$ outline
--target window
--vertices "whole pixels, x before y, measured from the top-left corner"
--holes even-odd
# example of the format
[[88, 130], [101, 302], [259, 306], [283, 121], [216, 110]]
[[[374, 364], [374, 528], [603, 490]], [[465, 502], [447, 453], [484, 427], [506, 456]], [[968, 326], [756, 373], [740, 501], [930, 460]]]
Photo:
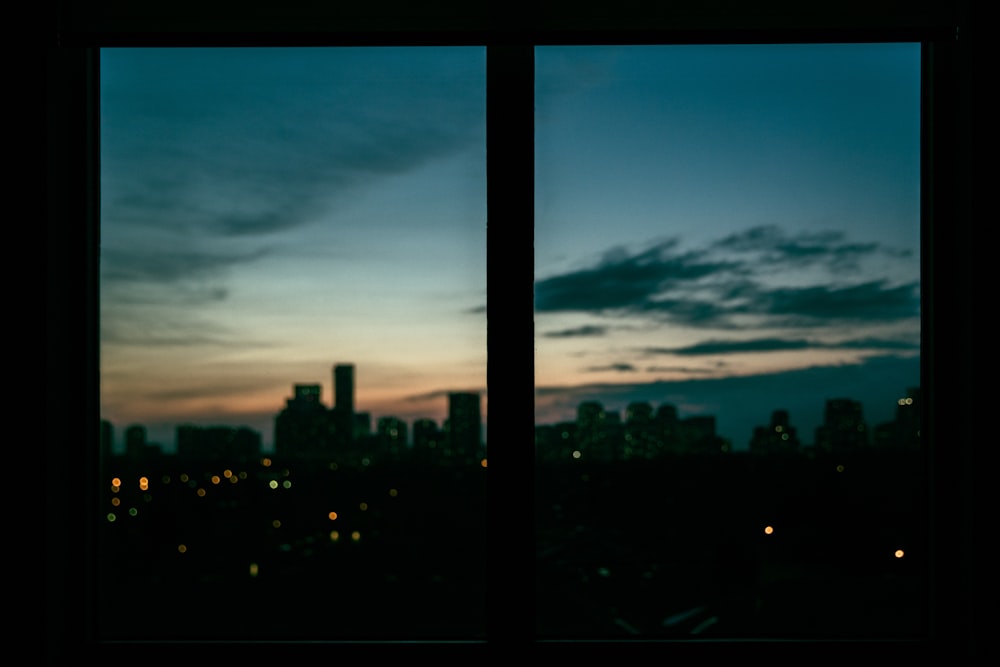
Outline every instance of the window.
[[915, 43], [817, 44], [540, 46], [536, 50], [536, 472], [539, 636], [548, 638], [919, 637], [925, 633], [928, 605], [924, 460], [920, 438], [920, 45]]
[[406, 47], [101, 49], [101, 174], [100, 361], [102, 434], [97, 621], [101, 639], [481, 639], [485, 634], [483, 553], [485, 537], [486, 298], [485, 63], [484, 47]]
[[[971, 251], [968, 156], [966, 66], [971, 65], [970, 45], [955, 39], [955, 25], [969, 26], [953, 7], [921, 6], [898, 18], [885, 6], [885, 20], [870, 19], [872, 7], [839, 9], [819, 19], [779, 7], [774, 13], [737, 8], [730, 14], [715, 7], [587, 14], [545, 5], [499, 17], [477, 7], [456, 13], [440, 8], [421, 11], [406, 3], [400, 13], [329, 10], [318, 18], [288, 9], [284, 22], [265, 10], [255, 14], [242, 5], [234, 27], [231, 11], [192, 9], [189, 20], [181, 7], [159, 16], [153, 7], [146, 16], [76, 5], [66, 7], [58, 42], [48, 48], [50, 110], [49, 160], [49, 280], [47, 287], [49, 393], [46, 452], [46, 653], [55, 660], [69, 655], [136, 656], [153, 649], [182, 656], [192, 645], [106, 645], [95, 643], [89, 605], [95, 593], [91, 485], [97, 474], [94, 447], [76, 447], [81, 432], [98, 436], [96, 353], [97, 263], [95, 117], [90, 103], [95, 92], [93, 49], [110, 45], [191, 43], [268, 45], [278, 42], [404, 44], [416, 42], [487, 46], [488, 279], [490, 442], [531, 442], [533, 437], [533, 154], [533, 49], [535, 45], [773, 41], [916, 41], [924, 43], [924, 75], [931, 116], [925, 117], [924, 239], [926, 288], [924, 340], [929, 437], [957, 444], [932, 448], [928, 454], [934, 558], [931, 645], [969, 652], [976, 650], [969, 606], [970, 522], [972, 441], [967, 390], [971, 385], [971, 262], [957, 263], [954, 273], [939, 268]], [[643, 642], [590, 643], [583, 640], [534, 645], [534, 573], [531, 493], [514, 493], [533, 487], [533, 460], [526, 449], [496, 447], [490, 458], [487, 640], [483, 645], [433, 646], [364, 645], [357, 648], [374, 652], [450, 650], [458, 657], [491, 655], [497, 645], [562, 655], [599, 655], [603, 647], [616, 657], [651, 647]], [[667, 655], [809, 655], [819, 644], [668, 642], [653, 646]], [[260, 656], [299, 651], [329, 651], [329, 646], [271, 645], [253, 645]], [[887, 646], [897, 655], [917, 656], [929, 643], [920, 641]], [[873, 651], [872, 645], [823, 642], [823, 651]], [[945, 360], [942, 350], [959, 351]]]

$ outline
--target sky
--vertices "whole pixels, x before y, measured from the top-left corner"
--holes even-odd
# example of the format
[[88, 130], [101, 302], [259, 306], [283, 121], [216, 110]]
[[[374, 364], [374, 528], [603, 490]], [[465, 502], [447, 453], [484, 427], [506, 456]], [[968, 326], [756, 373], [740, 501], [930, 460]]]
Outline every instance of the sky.
[[869, 424], [892, 420], [898, 398], [920, 383], [920, 52], [917, 44], [620, 46], [616, 47], [542, 47], [536, 51], [536, 189], [535, 239], [536, 423], [572, 420], [581, 400], [596, 400], [622, 416], [632, 400], [675, 405], [681, 417], [715, 415], [718, 434], [745, 450], [756, 425], [767, 425], [774, 410], [786, 409], [803, 442], [812, 443], [828, 398], [861, 400]]
[[[873, 424], [891, 418], [897, 397], [920, 382], [919, 45], [540, 47], [536, 50], [536, 190], [535, 239], [536, 423], [571, 420], [581, 400], [596, 400], [621, 413], [631, 400], [674, 404], [683, 416], [715, 414], [719, 434], [745, 446], [753, 425], [767, 423], [772, 409], [786, 409], [806, 441], [820, 421], [825, 398], [855, 397]], [[339, 363], [355, 364], [356, 408], [378, 417], [445, 419], [450, 391], [479, 391], [487, 414], [486, 288], [485, 49], [479, 47], [320, 49], [103, 49], [101, 53], [101, 411], [118, 433], [138, 422], [169, 452], [178, 424], [251, 426], [272, 446], [274, 419], [298, 383], [321, 384], [324, 403], [332, 405], [332, 367]]]
[[373, 417], [431, 418], [441, 423], [446, 414], [448, 391], [478, 391], [485, 396], [486, 350], [485, 48], [418, 49], [111, 49], [101, 51], [101, 410], [119, 439], [128, 424], [145, 424], [149, 439], [172, 451], [177, 424], [250, 426], [260, 432], [266, 450], [273, 445], [273, 421], [298, 384], [321, 384], [323, 403], [333, 405], [333, 365], [355, 364], [355, 407]]

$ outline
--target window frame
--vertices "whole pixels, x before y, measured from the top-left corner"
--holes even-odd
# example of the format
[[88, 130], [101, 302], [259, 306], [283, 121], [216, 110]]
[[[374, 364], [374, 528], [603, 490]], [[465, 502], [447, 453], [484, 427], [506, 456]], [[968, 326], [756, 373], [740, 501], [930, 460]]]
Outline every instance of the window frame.
[[[319, 656], [350, 647], [371, 654], [412, 658], [423, 652], [457, 662], [488, 657], [498, 650], [529, 650], [540, 657], [625, 656], [657, 649], [667, 658], [749, 657], [804, 659], [819, 651], [851, 657], [883, 649], [898, 659], [945, 647], [957, 658], [978, 651], [972, 563], [975, 439], [971, 428], [973, 262], [956, 260], [972, 255], [972, 45], [955, 34], [971, 36], [970, 1], [927, 0], [899, 7], [890, 0], [811, 3], [808, 9], [788, 0], [737, 2], [622, 3], [596, 11], [565, 0], [516, 3], [388, 0], [372, 7], [269, 0], [145, 3], [141, 10], [105, 0], [63, 0], [52, 19], [46, 46], [46, 156], [47, 364], [46, 441], [40, 455], [46, 498], [42, 645], [46, 662], [84, 658], [178, 657], [199, 648], [183, 642], [101, 643], [88, 610], [95, 595], [96, 513], [90, 512], [97, 474], [99, 350], [98, 310], [99, 212], [98, 97], [99, 49], [106, 46], [177, 45], [467, 45], [487, 47], [487, 170], [488, 386], [492, 387], [487, 441], [495, 444], [488, 471], [490, 544], [487, 639], [483, 642], [355, 643], [348, 642], [221, 644], [223, 653], [246, 647], [260, 657]], [[925, 420], [933, 548], [931, 635], [924, 640], [898, 642], [662, 641], [535, 641], [533, 616], [534, 570], [530, 548], [511, 562], [512, 544], [533, 545], [533, 454], [530, 447], [504, 447], [497, 443], [534, 441], [533, 225], [534, 46], [562, 44], [747, 43], [782, 42], [906, 41], [923, 43], [922, 217], [923, 385], [929, 407]]]

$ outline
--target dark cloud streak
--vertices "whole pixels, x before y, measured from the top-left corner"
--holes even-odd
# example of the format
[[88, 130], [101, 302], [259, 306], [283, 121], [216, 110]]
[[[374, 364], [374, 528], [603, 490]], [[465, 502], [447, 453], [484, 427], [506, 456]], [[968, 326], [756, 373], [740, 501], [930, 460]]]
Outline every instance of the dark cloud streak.
[[[697, 327], [739, 328], [777, 326], [806, 327], [822, 322], [889, 322], [919, 317], [919, 283], [892, 284], [887, 277], [853, 271], [863, 260], [882, 255], [896, 258], [908, 256], [905, 251], [887, 251], [876, 243], [848, 243], [841, 232], [808, 233], [792, 238], [770, 225], [731, 235], [696, 251], [679, 252], [677, 240], [662, 242], [632, 254], [619, 247], [610, 250], [595, 265], [540, 279], [535, 284], [536, 311], [543, 313], [578, 312], [599, 316], [641, 316]], [[826, 283], [811, 275], [807, 285], [795, 284], [804, 277], [803, 269], [822, 269], [829, 272]], [[862, 274], [870, 277], [862, 283], [855, 279]]]

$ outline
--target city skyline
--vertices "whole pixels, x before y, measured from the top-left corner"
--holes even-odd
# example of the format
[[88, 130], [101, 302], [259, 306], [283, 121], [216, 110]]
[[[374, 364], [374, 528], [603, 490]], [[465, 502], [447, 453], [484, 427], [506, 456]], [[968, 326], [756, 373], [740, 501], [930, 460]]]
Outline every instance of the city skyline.
[[[477, 392], [447, 392], [446, 417], [441, 420], [419, 415], [409, 420], [390, 414], [376, 415], [364, 410], [356, 410], [354, 394], [355, 366], [349, 363], [337, 363], [332, 368], [331, 392], [326, 396], [322, 390], [323, 383], [293, 383], [283, 407], [275, 412], [270, 425], [274, 427], [279, 417], [306, 395], [331, 415], [335, 413], [366, 418], [369, 434], [376, 435], [382, 422], [401, 421], [405, 428], [407, 446], [413, 446], [414, 427], [420, 422], [431, 422], [437, 429], [447, 430], [448, 419], [456, 405], [456, 397], [475, 396], [480, 400], [477, 420], [481, 419], [482, 396]], [[878, 415], [889, 413], [889, 417], [872, 419], [863, 402], [845, 394], [827, 398], [824, 404], [815, 406], [815, 414], [805, 419], [796, 419], [795, 414], [784, 407], [773, 407], [753, 423], [753, 417], [745, 417], [751, 431], [745, 434], [732, 434], [716, 428], [715, 435], [729, 444], [734, 452], [746, 451], [759, 428], [766, 426], [776, 413], [785, 413], [803, 448], [816, 446], [815, 434], [826, 425], [826, 413], [831, 402], [846, 401], [858, 404], [861, 417], [872, 434], [879, 426], [895, 424], [899, 416], [898, 407], [905, 399], [919, 400], [920, 387], [916, 384], [898, 392], [899, 397], [889, 409], [875, 410]], [[248, 429], [260, 438], [263, 453], [275, 452], [275, 438], [264, 439], [266, 434], [274, 434], [274, 430], [259, 430], [247, 424], [214, 422], [197, 423], [185, 422], [175, 425], [171, 433], [161, 429], [151, 435], [145, 423], [116, 424], [106, 419], [101, 419], [110, 429], [112, 453], [125, 454], [128, 429], [135, 427], [142, 428], [145, 444], [165, 454], [177, 454], [177, 441], [180, 431], [194, 428]], [[585, 398], [578, 403], [574, 417], [556, 422], [536, 422], [536, 426], [557, 426], [564, 423], [579, 423], [580, 409], [589, 403], [596, 403], [607, 413], [615, 415], [620, 423], [628, 424], [629, 408], [636, 403], [646, 403], [654, 412], [663, 407], [678, 408], [669, 401], [653, 401], [637, 398], [624, 405], [606, 405], [599, 399]], [[682, 421], [710, 418], [717, 425], [721, 416], [713, 413], [686, 413], [677, 410], [677, 417]], [[480, 439], [484, 447], [487, 443], [486, 423], [481, 423]], [[732, 423], [721, 414], [723, 424]]]
[[[889, 420], [897, 397], [920, 382], [919, 44], [811, 45], [536, 48], [536, 423], [570, 419], [580, 401], [596, 400], [619, 412], [634, 400], [676, 404], [683, 414], [716, 414], [719, 432], [739, 444], [776, 409], [786, 409], [806, 434], [819, 421], [823, 400], [847, 395], [862, 402], [872, 423]], [[479, 391], [488, 422], [486, 319], [485, 48], [101, 49], [101, 416], [117, 424], [146, 423], [154, 440], [182, 423], [247, 424], [269, 438], [273, 417], [296, 383], [320, 384], [331, 399], [330, 360], [345, 359], [359, 365], [357, 409], [377, 415], [444, 420], [449, 391]]]

